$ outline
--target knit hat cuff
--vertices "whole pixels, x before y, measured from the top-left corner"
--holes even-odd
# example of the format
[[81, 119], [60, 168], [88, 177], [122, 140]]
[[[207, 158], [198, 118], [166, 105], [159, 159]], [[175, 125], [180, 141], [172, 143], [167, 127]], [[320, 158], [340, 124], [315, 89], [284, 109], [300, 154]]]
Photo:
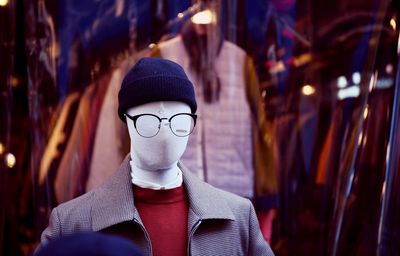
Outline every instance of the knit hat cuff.
[[174, 76], [165, 76], [161, 75], [159, 76], [148, 76], [135, 80], [127, 82], [128, 81], [123, 81], [121, 88], [118, 95], [119, 101], [118, 113], [121, 120], [126, 122], [124, 115], [128, 109], [137, 106], [151, 102], [162, 101], [180, 101], [189, 105], [192, 113], [196, 113], [197, 107], [194, 95], [193, 86], [189, 80]]

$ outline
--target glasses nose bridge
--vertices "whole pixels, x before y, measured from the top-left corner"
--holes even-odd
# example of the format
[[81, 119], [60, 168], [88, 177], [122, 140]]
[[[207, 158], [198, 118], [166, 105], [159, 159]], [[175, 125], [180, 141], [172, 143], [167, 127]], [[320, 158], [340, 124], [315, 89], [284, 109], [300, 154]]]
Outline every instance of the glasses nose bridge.
[[170, 120], [167, 118], [160, 118], [160, 126], [161, 126], [163, 122], [161, 121], [165, 120], [167, 122], [164, 122], [164, 126], [170, 126]]

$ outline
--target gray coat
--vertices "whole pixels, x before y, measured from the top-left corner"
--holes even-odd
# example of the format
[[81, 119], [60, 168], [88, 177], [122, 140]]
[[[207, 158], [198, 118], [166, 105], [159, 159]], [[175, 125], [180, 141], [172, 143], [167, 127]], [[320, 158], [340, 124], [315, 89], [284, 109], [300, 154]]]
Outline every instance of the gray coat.
[[[230, 255], [252, 255], [257, 256], [274, 255], [268, 244], [264, 240], [259, 227], [254, 208], [249, 200], [218, 189], [200, 180], [188, 171], [183, 165], [178, 164], [183, 172], [183, 180], [188, 195], [189, 205], [188, 229], [189, 234], [188, 255]], [[122, 235], [133, 241], [141, 248], [145, 255], [152, 255], [151, 242], [135, 207], [130, 174], [129, 155], [123, 162], [118, 170], [108, 181], [98, 188], [70, 201], [64, 203], [53, 209], [51, 214], [49, 226], [43, 231], [41, 238], [42, 244], [64, 235], [84, 231], [98, 231]]]

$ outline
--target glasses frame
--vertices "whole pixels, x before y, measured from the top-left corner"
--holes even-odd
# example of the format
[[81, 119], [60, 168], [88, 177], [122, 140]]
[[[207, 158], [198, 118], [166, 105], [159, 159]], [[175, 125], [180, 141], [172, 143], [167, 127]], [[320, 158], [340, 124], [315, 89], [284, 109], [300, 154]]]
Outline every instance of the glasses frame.
[[[190, 135], [193, 131], [194, 128], [196, 124], [197, 116], [196, 114], [188, 113], [178, 113], [173, 115], [169, 118], [162, 118], [154, 114], [146, 113], [141, 114], [132, 116], [126, 113], [124, 115], [128, 118], [133, 121], [135, 129], [140, 136], [146, 138], [151, 138], [156, 136], [159, 132], [161, 128], [161, 124], [163, 120], [167, 120], [171, 131], [175, 136], [180, 137], [186, 137]], [[148, 115], [156, 117], [159, 121], [158, 130], [156, 134], [152, 136], [145, 136], [141, 135], [137, 129], [136, 124], [137, 119], [142, 116], [145, 116]], [[193, 124], [193, 128], [190, 132], [190, 133], [184, 136], [177, 135], [173, 130], [171, 126], [171, 122], [172, 118], [179, 115], [187, 115], [192, 117], [194, 123]]]

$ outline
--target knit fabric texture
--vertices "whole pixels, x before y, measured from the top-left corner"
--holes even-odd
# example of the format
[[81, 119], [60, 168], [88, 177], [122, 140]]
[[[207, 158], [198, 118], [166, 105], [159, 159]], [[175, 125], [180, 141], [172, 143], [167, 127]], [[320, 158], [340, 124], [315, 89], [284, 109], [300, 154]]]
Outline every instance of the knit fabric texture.
[[118, 95], [119, 104], [118, 109], [119, 118], [124, 122], [126, 122], [124, 115], [128, 109], [137, 106], [152, 102], [163, 101], [176, 101], [183, 102], [189, 105], [192, 113], [196, 113], [197, 107], [193, 85], [185, 73], [182, 67], [176, 63], [166, 59], [158, 58], [142, 58], [130, 69], [124, 78]]
[[155, 190], [133, 186], [133, 191], [135, 200], [135, 204], [145, 228], [150, 238], [152, 248], [153, 256], [187, 256], [188, 236], [188, 218], [189, 204], [184, 186], [181, 186], [176, 188], [163, 190]]

